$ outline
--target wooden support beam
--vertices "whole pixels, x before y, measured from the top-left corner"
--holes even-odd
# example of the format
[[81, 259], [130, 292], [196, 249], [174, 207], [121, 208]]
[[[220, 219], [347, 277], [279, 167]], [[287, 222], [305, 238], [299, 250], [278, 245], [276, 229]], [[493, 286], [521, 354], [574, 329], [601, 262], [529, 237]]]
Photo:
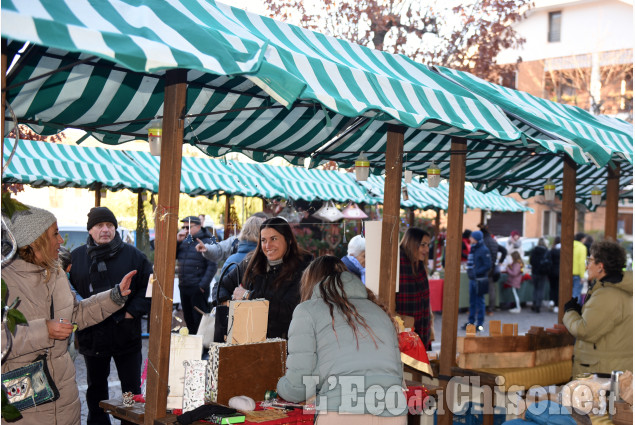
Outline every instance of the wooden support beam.
[[102, 183], [96, 183], [95, 188], [95, 207], [100, 207], [101, 205], [101, 195]]
[[439, 238], [440, 230], [441, 210], [439, 207], [436, 211], [436, 216], [434, 226], [434, 248], [431, 252], [433, 257], [433, 265], [432, 272], [435, 272], [437, 268], [437, 253], [439, 249]]
[[572, 294], [573, 244], [576, 206], [575, 208], [576, 176], [576, 164], [569, 156], [564, 156], [563, 177], [562, 203], [561, 226], [561, 241], [560, 262], [559, 285], [559, 300], [558, 323], [563, 324], [564, 308], [564, 304], [571, 299]]
[[385, 166], [386, 174], [384, 192], [384, 203], [382, 223], [382, 239], [379, 282], [379, 298], [389, 309], [394, 316], [395, 308], [396, 286], [398, 263], [398, 250], [399, 238], [402, 165], [404, 137], [404, 127], [392, 125], [388, 128]]
[[223, 239], [225, 239], [229, 237], [232, 229], [231, 217], [230, 216], [232, 199], [231, 201], [231, 195], [227, 194], [225, 196], [225, 217], [224, 232]]
[[1, 45], [1, 77], [2, 99], [2, 103], [0, 108], [1, 130], [1, 149], [0, 153], [1, 159], [1, 166], [0, 170], [4, 168], [4, 146], [5, 124], [5, 108], [6, 91], [5, 93], [6, 83], [7, 59], [7, 39], [2, 38]]
[[[447, 217], [448, 226], [446, 240], [446, 266], [445, 270], [440, 361], [440, 382], [446, 390], [446, 399], [449, 404], [451, 399], [447, 386], [451, 373], [451, 369], [455, 366], [456, 352], [456, 341], [458, 316], [460, 281], [460, 268], [462, 244], [463, 211], [464, 203], [464, 190], [466, 170], [466, 162], [467, 140], [460, 138], [453, 138], [451, 148], [448, 212]], [[440, 425], [451, 425], [453, 421], [453, 415], [448, 407], [444, 406], [446, 413], [438, 418]]]
[[176, 255], [176, 237], [179, 226], [178, 218], [184, 122], [182, 118], [186, 105], [186, 70], [167, 70], [165, 82], [164, 101], [163, 135], [161, 150], [158, 203], [155, 221], [156, 236], [155, 266], [154, 272], [156, 280], [153, 285], [150, 321], [150, 334], [148, 356], [145, 425], [153, 425], [155, 419], [166, 416], [171, 321], [172, 315], [172, 300]]
[[605, 230], [604, 233], [604, 237], [606, 240], [611, 239], [615, 241], [617, 240], [617, 227], [618, 211], [620, 166], [617, 162], [615, 169], [608, 166], [608, 178], [606, 192]]

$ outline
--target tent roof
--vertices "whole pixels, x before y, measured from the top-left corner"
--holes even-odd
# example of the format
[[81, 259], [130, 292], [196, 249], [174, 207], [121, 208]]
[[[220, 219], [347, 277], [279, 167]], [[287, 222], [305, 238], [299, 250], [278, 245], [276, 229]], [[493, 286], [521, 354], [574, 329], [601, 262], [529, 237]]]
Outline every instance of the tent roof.
[[[7, 97], [20, 122], [28, 124], [41, 134], [53, 134], [66, 127], [80, 127], [107, 144], [146, 138], [151, 119], [162, 115], [165, 70], [180, 68], [187, 70], [187, 99], [184, 141], [215, 157], [237, 150], [261, 162], [279, 154], [298, 166], [309, 156], [313, 165], [333, 159], [343, 167], [352, 166], [361, 151], [365, 151], [376, 174], [383, 170], [388, 129], [393, 124], [405, 126], [405, 167], [421, 174], [434, 159], [446, 178], [449, 174], [450, 142], [453, 136], [469, 138], [466, 179], [488, 190], [493, 187], [511, 192], [519, 188], [510, 184], [517, 172], [551, 169], [553, 155], [569, 155], [577, 164], [606, 164], [607, 152], [600, 146], [571, 142], [569, 132], [555, 126], [553, 139], [538, 138], [532, 128], [519, 128], [489, 97], [472, 92], [407, 57], [373, 50], [208, 0], [194, 2], [179, 0], [153, 0], [151, 8], [144, 4], [115, 0], [104, 2], [34, 0], [2, 1], [2, 36], [9, 40], [9, 55], [17, 55], [24, 42], [30, 42], [7, 76]], [[523, 193], [540, 193], [544, 174], [534, 174], [536, 185]]]
[[[310, 201], [317, 200], [329, 200], [372, 204], [383, 203], [383, 176], [370, 176], [369, 182], [357, 182], [352, 174], [335, 171], [276, 166], [265, 164], [217, 160], [208, 158], [182, 157], [181, 191], [192, 196], [211, 196], [223, 193], [235, 195], [271, 198], [279, 197]], [[103, 188], [158, 191], [159, 160], [147, 152], [110, 149], [98, 147], [84, 147], [27, 140], [21, 140], [18, 144], [16, 151], [4, 174], [3, 182], [25, 183], [37, 187], [45, 186], [95, 188], [101, 182]], [[401, 202], [404, 208], [436, 208], [447, 209], [448, 185], [444, 183], [438, 188], [428, 188], [426, 183], [418, 183], [415, 178], [408, 186], [410, 200]], [[506, 198], [493, 192], [487, 194], [466, 190], [466, 205], [470, 208], [481, 208], [499, 211], [529, 211], [512, 198]], [[4, 158], [6, 163], [15, 143], [14, 139], [5, 139]]]

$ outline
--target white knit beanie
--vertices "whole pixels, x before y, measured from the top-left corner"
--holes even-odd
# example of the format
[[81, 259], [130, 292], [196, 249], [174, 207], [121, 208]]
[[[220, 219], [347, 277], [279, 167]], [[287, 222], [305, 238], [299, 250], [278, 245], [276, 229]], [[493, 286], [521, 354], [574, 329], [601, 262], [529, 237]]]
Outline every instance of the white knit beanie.
[[57, 221], [55, 216], [49, 211], [39, 208], [26, 205], [29, 210], [16, 211], [11, 219], [3, 213], [4, 220], [7, 225], [10, 232], [12, 233], [16, 240], [18, 248], [21, 248], [31, 244], [39, 237], [48, 230], [51, 225]]

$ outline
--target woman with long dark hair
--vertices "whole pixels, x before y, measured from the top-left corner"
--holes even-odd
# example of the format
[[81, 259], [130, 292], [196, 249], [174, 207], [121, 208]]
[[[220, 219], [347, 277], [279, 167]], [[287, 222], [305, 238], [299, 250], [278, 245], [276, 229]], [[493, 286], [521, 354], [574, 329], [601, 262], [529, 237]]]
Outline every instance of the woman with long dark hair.
[[426, 349], [431, 349], [431, 318], [429, 285], [426, 269], [431, 238], [427, 231], [414, 227], [409, 227], [405, 233], [400, 243], [399, 290], [396, 295], [396, 313], [403, 315], [414, 316], [414, 331], [419, 335]]
[[[278, 381], [277, 393], [287, 401], [299, 402], [316, 395], [317, 424], [406, 424], [407, 406], [402, 386], [403, 374], [396, 327], [387, 311], [357, 277], [348, 271], [344, 263], [334, 256], [321, 256], [311, 263], [302, 276], [301, 293], [302, 303], [295, 309], [289, 332], [287, 367], [286, 375]], [[352, 384], [356, 387], [352, 393]]]
[[[239, 300], [263, 298], [269, 300], [269, 311], [267, 337], [272, 338], [278, 337], [286, 338], [293, 311], [300, 301], [300, 281], [302, 273], [312, 259], [312, 255], [299, 246], [290, 226], [284, 218], [275, 217], [265, 220], [260, 227], [260, 237], [256, 249], [250, 257], [244, 269], [244, 274], [239, 266], [235, 272], [242, 275], [241, 284], [233, 289], [232, 299]], [[227, 283], [223, 280], [223, 285], [232, 285], [231, 279], [227, 279]]]

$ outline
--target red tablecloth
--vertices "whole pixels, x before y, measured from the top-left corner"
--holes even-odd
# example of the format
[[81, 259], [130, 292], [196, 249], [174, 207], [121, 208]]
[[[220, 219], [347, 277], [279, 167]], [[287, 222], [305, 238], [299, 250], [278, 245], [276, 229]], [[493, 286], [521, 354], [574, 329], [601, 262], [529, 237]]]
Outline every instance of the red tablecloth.
[[432, 311], [437, 312], [442, 311], [443, 301], [443, 289], [444, 279], [429, 279], [430, 303]]

